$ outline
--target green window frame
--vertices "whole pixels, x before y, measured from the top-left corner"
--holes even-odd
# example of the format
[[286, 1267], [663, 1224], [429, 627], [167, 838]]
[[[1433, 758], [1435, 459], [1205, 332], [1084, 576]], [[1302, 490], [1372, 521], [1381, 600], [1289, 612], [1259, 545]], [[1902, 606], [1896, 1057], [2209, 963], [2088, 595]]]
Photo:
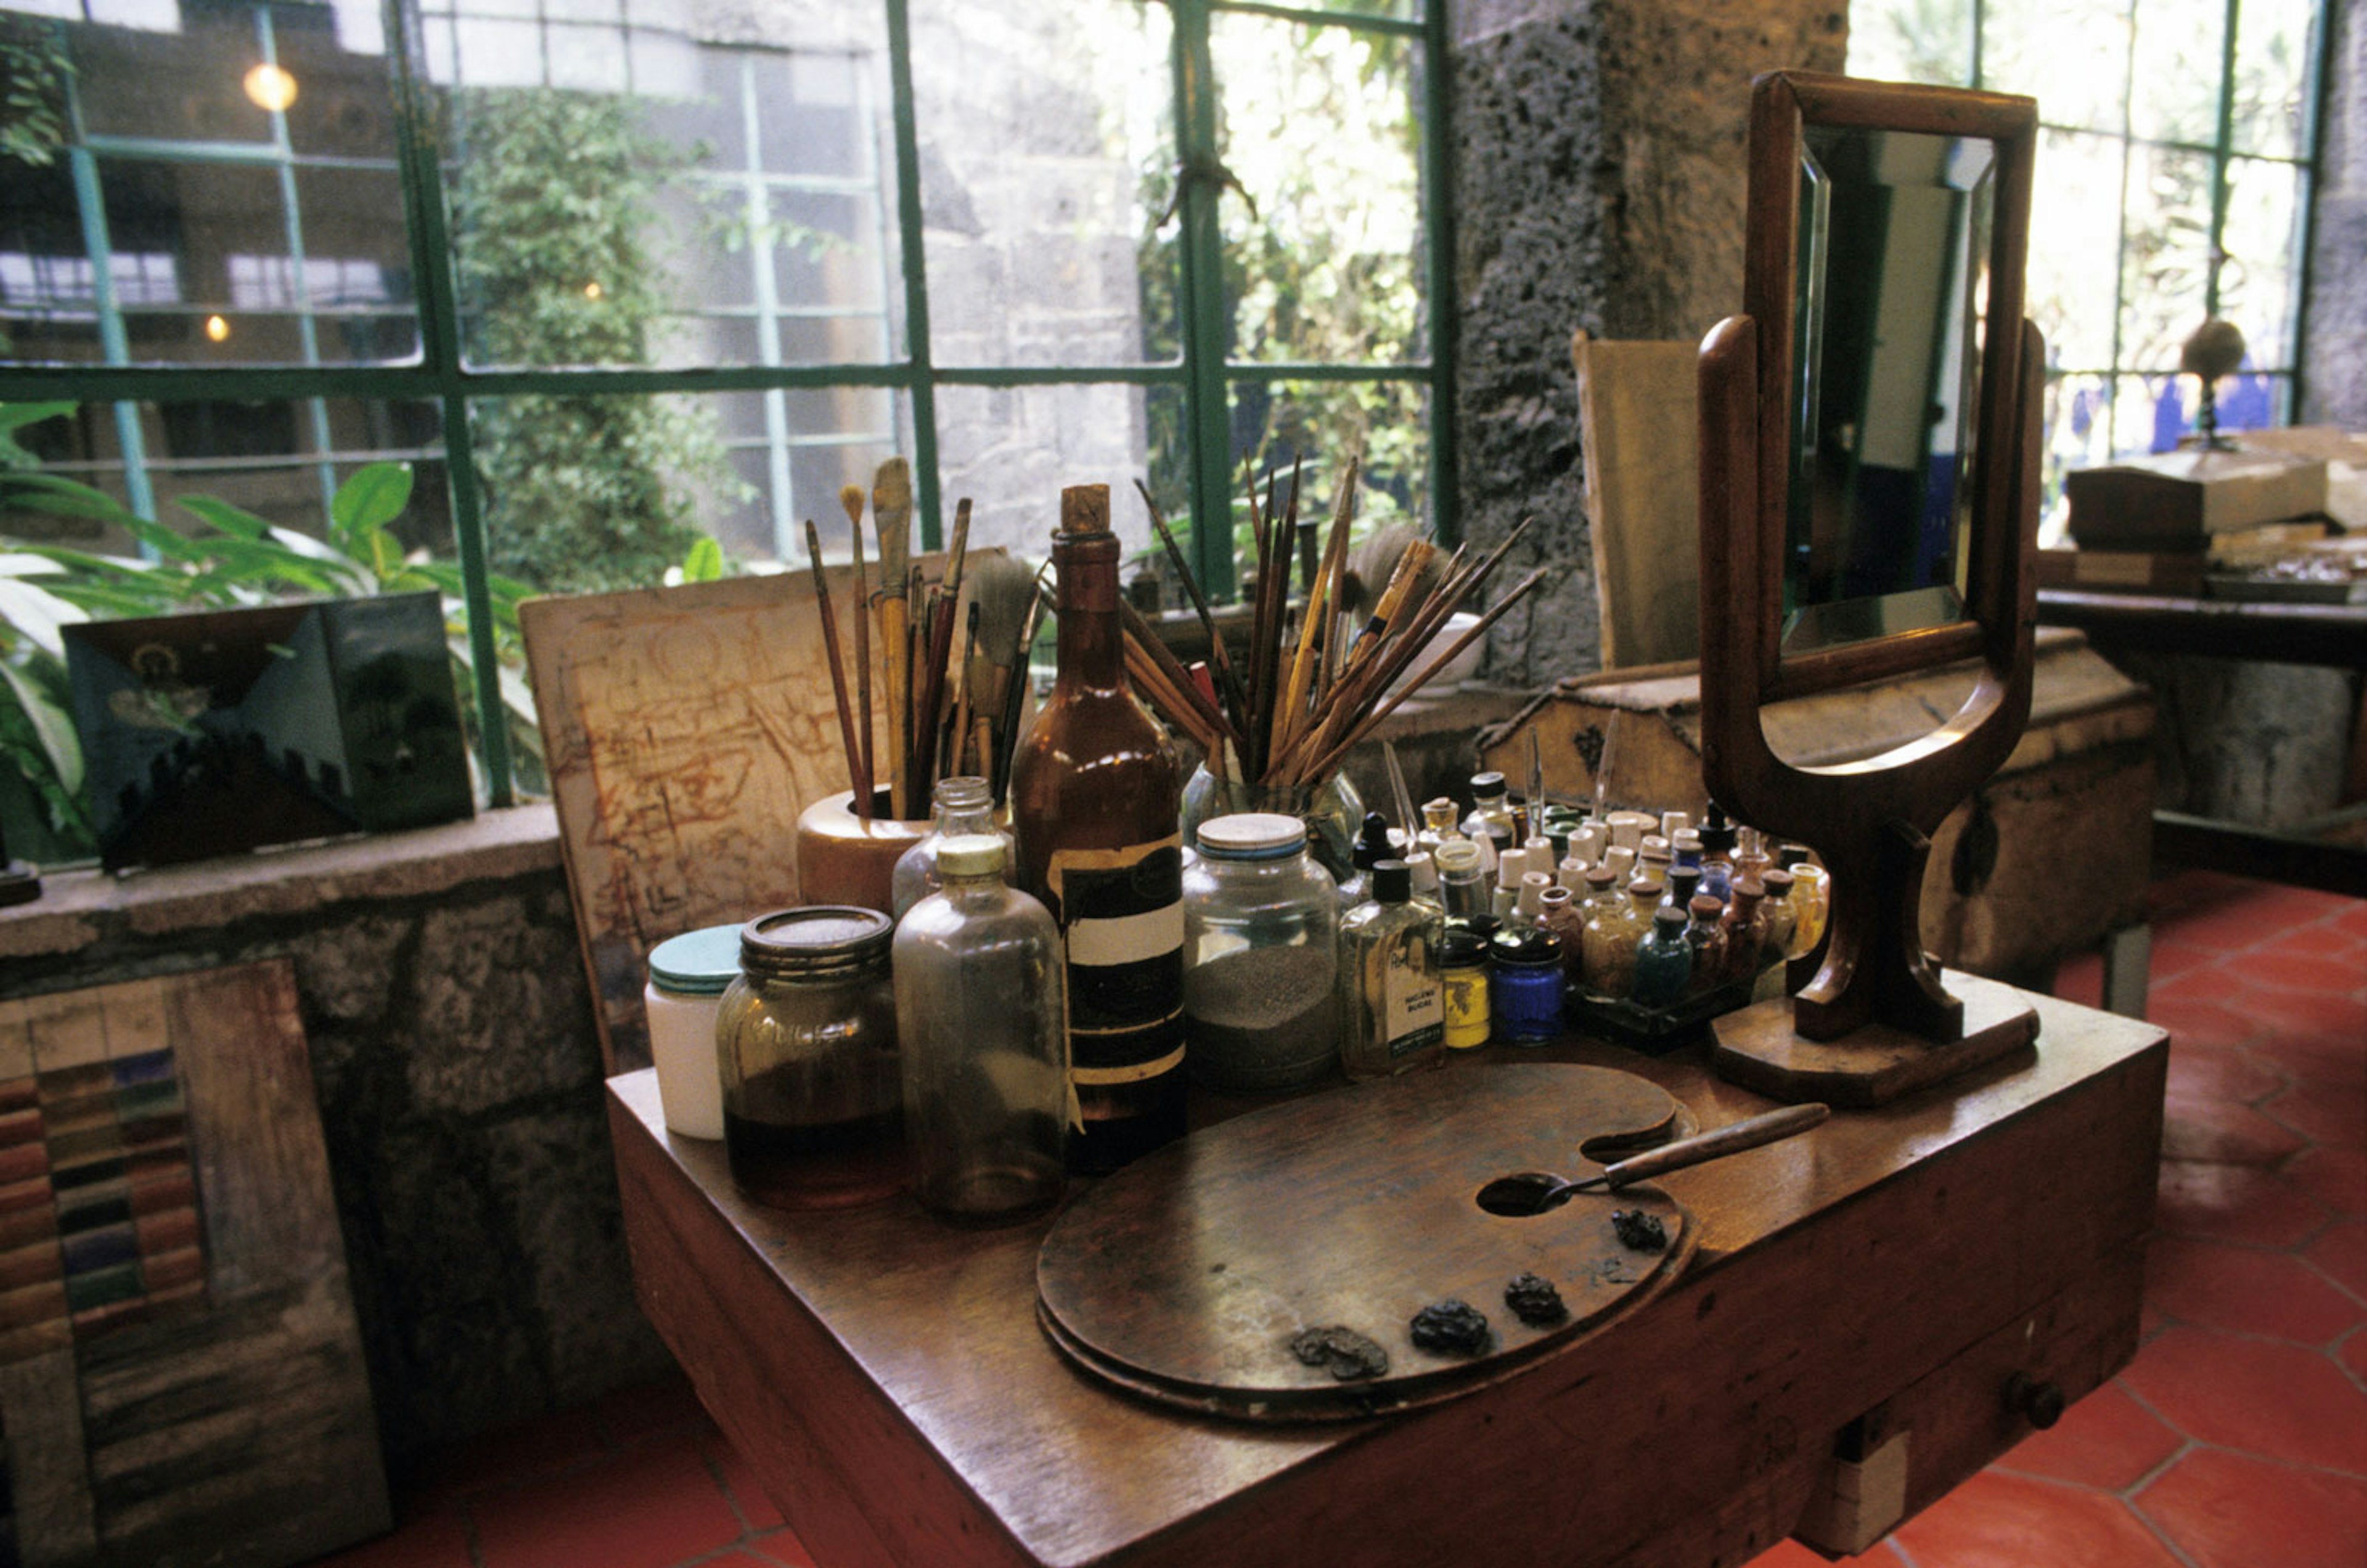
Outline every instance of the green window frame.
[[[878, 363], [482, 370], [467, 365], [436, 99], [419, 0], [387, 0], [382, 7], [403, 213], [423, 350], [416, 364], [340, 366], [317, 364], [309, 314], [300, 319], [307, 364], [194, 367], [132, 365], [113, 291], [95, 150], [78, 131], [66, 152], [84, 220], [105, 364], [0, 366], [0, 400], [72, 400], [112, 403], [131, 509], [155, 516], [136, 406], [143, 400], [287, 400], [310, 411], [323, 499], [334, 489], [323, 400], [352, 398], [430, 403], [438, 410], [485, 769], [493, 806], [512, 804], [514, 787], [494, 645], [483, 505], [469, 416], [470, 400], [495, 396], [764, 392], [775, 414], [784, 393], [804, 389], [886, 388], [907, 400], [922, 543], [935, 549], [944, 536], [938, 460], [937, 389], [1114, 384], [1171, 389], [1183, 396], [1187, 439], [1194, 570], [1214, 598], [1233, 596], [1230, 384], [1324, 381], [1415, 382], [1427, 391], [1429, 520], [1442, 539], [1455, 541], [1453, 235], [1448, 194], [1447, 35], [1444, 0], [1394, 0], [1395, 13], [1243, 0], [1154, 0], [1168, 9], [1179, 190], [1181, 355], [1172, 363], [992, 367], [938, 365], [933, 345], [908, 0], [883, 0], [895, 164], [892, 184], [905, 354]], [[1425, 357], [1400, 364], [1285, 363], [1232, 358], [1218, 205], [1224, 194], [1211, 22], [1227, 13], [1401, 39], [1421, 49], [1421, 92], [1412, 108], [1421, 209]], [[293, 177], [285, 124], [276, 113], [274, 143], [259, 148], [203, 147], [202, 156], [249, 159]], [[302, 240], [292, 198], [288, 240], [298, 299], [305, 299]], [[270, 59], [271, 13], [256, 8], [261, 47]], [[175, 156], [171, 141], [108, 149]]]

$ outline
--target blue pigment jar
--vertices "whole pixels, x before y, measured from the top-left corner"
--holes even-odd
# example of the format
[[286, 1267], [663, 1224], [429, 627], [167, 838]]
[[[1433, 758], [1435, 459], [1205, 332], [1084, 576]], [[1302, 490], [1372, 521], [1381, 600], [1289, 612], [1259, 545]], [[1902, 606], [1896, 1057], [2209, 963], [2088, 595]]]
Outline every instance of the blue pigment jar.
[[1555, 1041], [1562, 1032], [1564, 1010], [1561, 941], [1550, 931], [1537, 928], [1515, 926], [1497, 932], [1489, 945], [1489, 990], [1494, 1042], [1535, 1046]]

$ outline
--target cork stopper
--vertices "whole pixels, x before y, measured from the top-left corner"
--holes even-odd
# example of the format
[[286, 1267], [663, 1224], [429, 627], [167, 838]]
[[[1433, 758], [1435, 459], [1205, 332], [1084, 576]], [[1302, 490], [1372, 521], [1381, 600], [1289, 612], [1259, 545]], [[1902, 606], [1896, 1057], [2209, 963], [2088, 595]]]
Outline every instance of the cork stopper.
[[1061, 491], [1060, 527], [1062, 532], [1072, 534], [1108, 533], [1110, 525], [1109, 487], [1104, 483], [1065, 487]]

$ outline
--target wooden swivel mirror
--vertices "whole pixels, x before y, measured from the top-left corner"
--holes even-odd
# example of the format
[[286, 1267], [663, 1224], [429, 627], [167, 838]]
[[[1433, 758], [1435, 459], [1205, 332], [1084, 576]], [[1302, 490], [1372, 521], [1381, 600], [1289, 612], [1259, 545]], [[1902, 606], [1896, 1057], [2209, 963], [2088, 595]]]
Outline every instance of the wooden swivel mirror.
[[[2043, 344], [2022, 314], [2036, 104], [2025, 97], [1784, 72], [1756, 79], [1750, 129], [1745, 314], [1724, 321], [1705, 339], [1700, 355], [1703, 759], [1708, 794], [1741, 819], [1817, 849], [1831, 874], [1830, 936], [1821, 967], [1798, 995], [1760, 1003], [1717, 1020], [1714, 1060], [1723, 1076], [1777, 1097], [1870, 1105], [2028, 1046], [2035, 1014], [1987, 987], [1967, 1004], [1948, 991], [1921, 942], [1918, 907], [1932, 833], [2011, 752], [2030, 713]], [[1962, 661], [1976, 661], [1964, 705], [1913, 742], [1842, 765], [1806, 765], [1776, 754], [1761, 725], [1761, 706]]]

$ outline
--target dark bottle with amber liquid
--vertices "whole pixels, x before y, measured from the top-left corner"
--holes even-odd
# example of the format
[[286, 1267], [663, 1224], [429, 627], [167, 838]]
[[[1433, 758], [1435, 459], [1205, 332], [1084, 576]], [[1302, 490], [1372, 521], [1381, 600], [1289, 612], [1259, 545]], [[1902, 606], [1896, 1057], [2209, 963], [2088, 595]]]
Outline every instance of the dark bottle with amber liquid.
[[1184, 943], [1179, 760], [1163, 728], [1134, 695], [1126, 674], [1118, 606], [1120, 545], [1110, 530], [1106, 485], [1064, 489], [1052, 554], [1058, 575], [1058, 678], [1048, 701], [1015, 752], [1010, 794], [1020, 886], [1051, 909], [1063, 935], [1070, 1070], [1083, 1130], [1069, 1141], [1069, 1164], [1082, 1173], [1107, 1172], [1182, 1134], [1184, 1126]]

